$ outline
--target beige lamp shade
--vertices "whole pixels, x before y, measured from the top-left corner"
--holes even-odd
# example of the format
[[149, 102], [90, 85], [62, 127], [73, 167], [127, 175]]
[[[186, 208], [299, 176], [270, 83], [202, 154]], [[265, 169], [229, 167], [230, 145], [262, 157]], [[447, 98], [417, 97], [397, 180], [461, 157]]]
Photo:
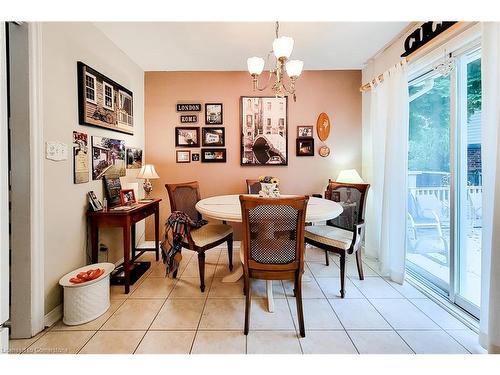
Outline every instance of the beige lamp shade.
[[157, 179], [160, 177], [159, 176], [156, 171], [154, 165], [150, 164], [145, 164], [147, 165], [142, 166], [137, 176], [138, 179]]
[[348, 170], [342, 170], [339, 174], [336, 180], [336, 182], [345, 183], [349, 183], [360, 184], [365, 182], [363, 180], [355, 169], [350, 169]]

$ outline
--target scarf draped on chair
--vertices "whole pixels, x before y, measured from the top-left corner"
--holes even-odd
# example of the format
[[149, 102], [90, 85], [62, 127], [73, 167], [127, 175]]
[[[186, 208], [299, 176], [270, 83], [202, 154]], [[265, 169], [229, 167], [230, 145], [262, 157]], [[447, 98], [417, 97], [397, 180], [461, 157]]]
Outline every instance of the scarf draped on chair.
[[[187, 238], [191, 229], [199, 228], [208, 223], [207, 221], [202, 219], [198, 220], [193, 220], [186, 213], [179, 211], [173, 211], [165, 223], [165, 231], [164, 238], [161, 244], [162, 256], [163, 263], [165, 264], [166, 270], [166, 275], [171, 275], [177, 270], [182, 257], [181, 252], [183, 240]], [[172, 241], [170, 241], [169, 234], [171, 233]]]

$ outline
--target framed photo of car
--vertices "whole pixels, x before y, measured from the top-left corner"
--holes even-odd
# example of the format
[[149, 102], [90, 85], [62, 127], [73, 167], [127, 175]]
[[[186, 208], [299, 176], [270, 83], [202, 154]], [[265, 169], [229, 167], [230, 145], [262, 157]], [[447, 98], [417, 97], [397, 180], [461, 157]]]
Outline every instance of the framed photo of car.
[[175, 147], [200, 147], [200, 127], [175, 127]]

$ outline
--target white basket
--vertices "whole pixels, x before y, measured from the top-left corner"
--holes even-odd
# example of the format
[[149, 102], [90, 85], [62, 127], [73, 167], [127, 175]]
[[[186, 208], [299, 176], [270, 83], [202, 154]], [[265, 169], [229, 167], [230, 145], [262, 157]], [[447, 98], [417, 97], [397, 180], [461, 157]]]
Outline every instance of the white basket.
[[[59, 283], [64, 289], [64, 305], [63, 322], [67, 325], [78, 325], [86, 323], [97, 318], [106, 312], [110, 305], [110, 274], [114, 267], [113, 263], [99, 263], [82, 267], [65, 275], [60, 279]], [[99, 277], [93, 280], [79, 284], [72, 284], [69, 280], [80, 272], [98, 268], [104, 269], [104, 273]]]

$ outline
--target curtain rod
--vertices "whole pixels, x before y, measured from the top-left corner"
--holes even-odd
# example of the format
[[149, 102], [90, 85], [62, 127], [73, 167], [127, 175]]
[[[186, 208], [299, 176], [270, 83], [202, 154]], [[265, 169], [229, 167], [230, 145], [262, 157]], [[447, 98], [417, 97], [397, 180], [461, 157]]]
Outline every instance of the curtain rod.
[[[436, 45], [443, 43], [446, 38], [448, 38], [458, 30], [462, 29], [467, 22], [458, 22], [453, 25], [431, 40], [427, 43], [416, 50], [406, 57], [399, 61], [399, 64], [403, 64], [403, 62], [409, 63], [410, 61], [414, 59], [418, 56], [425, 50], [436, 47]], [[383, 82], [384, 72], [368, 82], [364, 84], [359, 88], [360, 92], [366, 92], [371, 90], [371, 86], [377, 82]]]

